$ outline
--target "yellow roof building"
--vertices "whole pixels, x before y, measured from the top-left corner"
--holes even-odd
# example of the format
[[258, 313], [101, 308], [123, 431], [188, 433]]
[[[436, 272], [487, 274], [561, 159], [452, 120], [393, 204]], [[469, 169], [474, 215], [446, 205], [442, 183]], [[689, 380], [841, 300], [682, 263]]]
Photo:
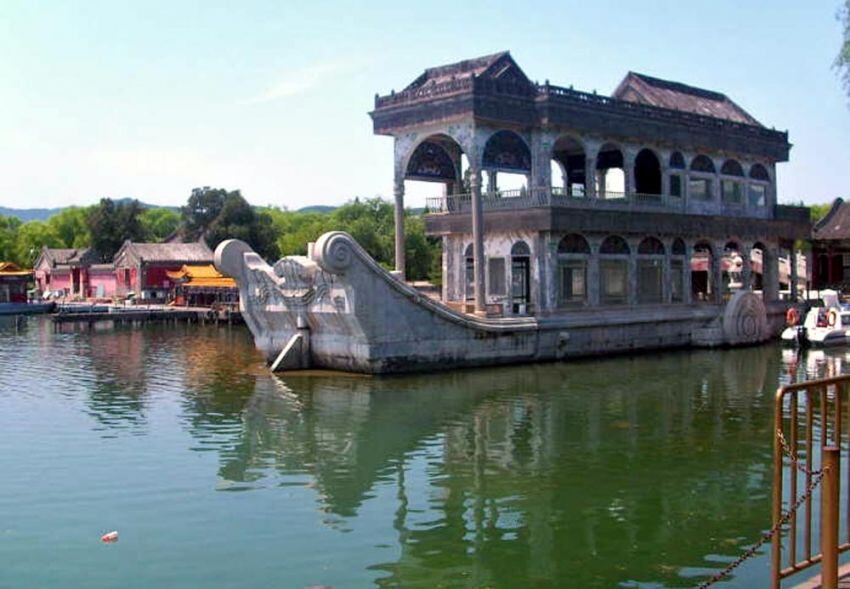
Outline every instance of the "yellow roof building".
[[168, 277], [176, 283], [185, 288], [209, 288], [236, 289], [237, 285], [234, 279], [222, 274], [211, 264], [203, 265], [183, 265], [179, 271], [171, 272], [167, 272]]

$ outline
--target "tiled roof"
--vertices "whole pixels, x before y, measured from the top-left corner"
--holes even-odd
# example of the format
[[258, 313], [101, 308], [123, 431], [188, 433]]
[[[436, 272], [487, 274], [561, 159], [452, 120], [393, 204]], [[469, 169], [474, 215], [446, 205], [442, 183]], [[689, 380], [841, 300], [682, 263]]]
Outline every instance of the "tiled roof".
[[179, 271], [173, 272], [167, 272], [170, 279], [176, 282], [182, 283], [183, 287], [198, 288], [238, 288], [234, 279], [222, 274], [211, 264], [205, 265], [184, 265]]
[[31, 270], [25, 270], [21, 269], [18, 265], [12, 262], [0, 262], [0, 276], [24, 277], [32, 275], [33, 271]]
[[44, 247], [41, 252], [40, 259], [46, 259], [51, 267], [59, 265], [89, 265], [98, 261], [98, 257], [94, 251], [89, 248], [52, 248]]
[[507, 51], [503, 51], [494, 54], [478, 57], [453, 63], [429, 68], [404, 90], [413, 90], [428, 84], [438, 84], [449, 81], [485, 75], [496, 79], [509, 68], [519, 70]]
[[629, 72], [611, 96], [622, 100], [688, 112], [752, 125], [761, 126], [759, 122], [724, 94], [691, 86], [677, 82], [665, 80], [633, 72]]
[[812, 239], [817, 240], [843, 240], [850, 239], [850, 203], [845, 203], [842, 198], [837, 198], [834, 202], [830, 210], [825, 217], [815, 224], [812, 231]]
[[142, 243], [126, 242], [121, 249], [145, 262], [213, 263], [213, 252], [204, 242], [182, 243]]

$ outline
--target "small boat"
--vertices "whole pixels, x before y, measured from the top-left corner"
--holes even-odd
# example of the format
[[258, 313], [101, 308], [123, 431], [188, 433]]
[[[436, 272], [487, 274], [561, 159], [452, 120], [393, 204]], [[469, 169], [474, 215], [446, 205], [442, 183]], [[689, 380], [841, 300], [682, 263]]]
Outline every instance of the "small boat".
[[782, 343], [798, 346], [825, 346], [850, 344], [850, 310], [841, 306], [839, 302], [838, 295], [835, 291], [823, 291], [821, 295], [824, 305], [811, 308], [807, 313], [803, 322], [799, 324], [799, 318], [796, 309], [790, 308], [786, 317], [788, 326], [781, 334]]

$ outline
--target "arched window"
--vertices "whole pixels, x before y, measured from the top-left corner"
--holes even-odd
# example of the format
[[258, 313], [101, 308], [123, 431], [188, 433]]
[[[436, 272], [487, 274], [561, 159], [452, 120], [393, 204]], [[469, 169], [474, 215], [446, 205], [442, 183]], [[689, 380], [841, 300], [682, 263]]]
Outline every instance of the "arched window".
[[576, 234], [569, 234], [560, 240], [558, 247], [558, 301], [560, 306], [572, 306], [583, 305], [587, 303], [587, 265], [590, 252], [589, 244], [583, 236]]
[[764, 166], [758, 163], [753, 164], [750, 170], [750, 177], [751, 179], [769, 182], [770, 180], [769, 174]]
[[733, 176], [743, 177], [744, 175], [743, 169], [740, 163], [733, 159], [729, 159], [724, 162], [721, 168], [721, 174]]
[[673, 197], [680, 198], [683, 196], [683, 175], [681, 171], [684, 171], [686, 167], [685, 160], [681, 152], [676, 151], [671, 154], [669, 162], [669, 166], [672, 171], [669, 176], [669, 195]]
[[681, 152], [676, 151], [671, 154], [670, 158], [669, 163], [670, 168], [676, 169], [680, 169], [684, 170], [686, 166], [685, 164], [685, 160]]
[[600, 301], [604, 304], [624, 304], [628, 302], [628, 256], [631, 250], [625, 240], [621, 237], [614, 235], [605, 238], [600, 247]]
[[748, 201], [750, 207], [765, 207], [767, 199], [767, 190], [770, 179], [769, 175], [766, 169], [763, 165], [756, 163], [751, 167], [749, 175], [754, 182], [749, 182]]
[[714, 164], [710, 158], [701, 154], [695, 157], [690, 166], [691, 171], [707, 173], [715, 173], [716, 170]]
[[686, 247], [684, 241], [680, 238], [676, 238], [673, 242], [671, 249], [670, 272], [670, 298], [672, 302], [683, 302], [685, 289], [685, 263]]
[[638, 254], [643, 255], [665, 255], [665, 248], [661, 241], [653, 237], [648, 237], [641, 241], [638, 247]]
[[[721, 179], [721, 188], [722, 202], [730, 204], [743, 204], [743, 183], [737, 180], [726, 178]], [[725, 161], [721, 168], [721, 175], [730, 176], [744, 178], [744, 173], [740, 163], [735, 160], [730, 159]]]
[[634, 172], [635, 176], [635, 191], [640, 194], [661, 195], [661, 165], [657, 156], [652, 150], [644, 148], [636, 155]]
[[588, 243], [584, 237], [578, 234], [568, 234], [559, 242], [558, 249], [558, 254], [590, 254], [590, 248]]
[[607, 237], [602, 243], [600, 247], [600, 254], [627, 255], [630, 253], [630, 249], [626, 241], [622, 237], [615, 235]]
[[[713, 199], [713, 180], [708, 177], [703, 177], [690, 175], [688, 185], [688, 191], [689, 197], [693, 200], [698, 200], [707, 201]], [[711, 159], [704, 155], [698, 155], [693, 160], [690, 167], [691, 171], [701, 174], [715, 174], [715, 168]]]
[[663, 303], [663, 268], [665, 249], [661, 241], [653, 237], [647, 237], [638, 245], [637, 273], [638, 303]]

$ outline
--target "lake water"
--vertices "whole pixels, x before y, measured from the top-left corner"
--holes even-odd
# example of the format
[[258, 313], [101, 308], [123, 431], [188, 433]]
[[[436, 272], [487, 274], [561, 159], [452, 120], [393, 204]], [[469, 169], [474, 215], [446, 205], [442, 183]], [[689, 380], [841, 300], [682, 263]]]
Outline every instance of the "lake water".
[[[6, 319], [0, 326], [0, 587], [247, 587], [420, 588], [689, 587], [719, 568], [757, 539], [770, 520], [772, 394], [780, 382], [843, 367], [844, 355], [816, 352], [800, 359], [776, 346], [732, 350], [673, 352], [598, 360], [385, 378], [319, 375], [270, 376], [244, 327], [164, 326], [56, 333], [49, 320], [32, 318], [21, 324]], [[726, 587], [764, 586], [769, 578], [767, 552], [741, 567]], [[100, 535], [119, 530], [118, 543], [102, 545]]]

